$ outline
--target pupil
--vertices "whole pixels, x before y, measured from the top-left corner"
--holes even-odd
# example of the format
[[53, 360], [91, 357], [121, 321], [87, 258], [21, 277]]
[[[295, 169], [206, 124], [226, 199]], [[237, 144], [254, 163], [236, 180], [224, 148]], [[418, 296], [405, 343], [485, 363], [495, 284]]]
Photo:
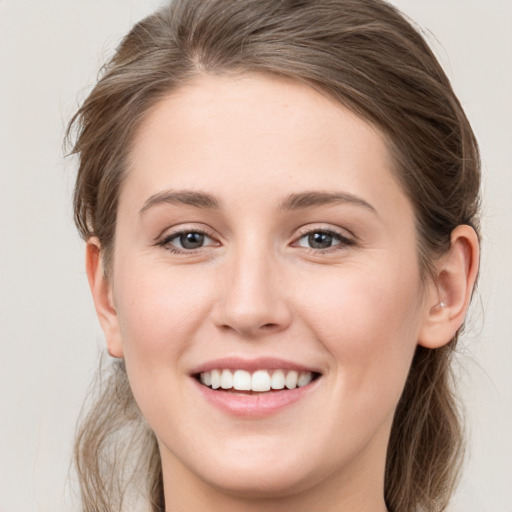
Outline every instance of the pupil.
[[180, 242], [183, 248], [188, 249], [195, 249], [199, 248], [203, 245], [204, 241], [204, 235], [200, 233], [194, 232], [184, 234], [180, 235]]
[[327, 248], [331, 247], [332, 243], [332, 235], [325, 233], [314, 233], [309, 235], [309, 240], [308, 241], [311, 247], [317, 249]]

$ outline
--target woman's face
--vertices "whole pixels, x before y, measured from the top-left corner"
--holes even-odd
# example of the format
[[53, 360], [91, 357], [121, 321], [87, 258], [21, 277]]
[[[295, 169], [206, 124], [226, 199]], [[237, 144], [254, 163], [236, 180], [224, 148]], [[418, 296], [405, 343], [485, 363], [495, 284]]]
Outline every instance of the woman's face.
[[165, 481], [180, 482], [180, 488], [215, 488], [245, 496], [277, 496], [325, 486], [351, 486], [355, 494], [382, 490], [385, 453], [392, 419], [426, 315], [419, 270], [413, 209], [393, 173], [393, 165], [382, 134], [362, 119], [304, 85], [262, 75], [236, 77], [203, 76], [165, 98], [148, 114], [135, 137], [127, 176], [120, 194], [110, 295], [115, 311], [116, 328], [107, 336], [111, 353], [123, 356], [136, 400], [159, 441]]

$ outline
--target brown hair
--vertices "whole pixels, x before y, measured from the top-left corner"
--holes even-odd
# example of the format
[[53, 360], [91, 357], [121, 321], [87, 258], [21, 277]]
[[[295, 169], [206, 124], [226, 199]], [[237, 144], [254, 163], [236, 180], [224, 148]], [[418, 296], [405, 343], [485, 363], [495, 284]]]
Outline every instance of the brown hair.
[[[142, 118], [156, 101], [201, 73], [239, 73], [259, 71], [296, 79], [333, 98], [378, 127], [385, 134], [396, 163], [396, 172], [415, 209], [418, 237], [418, 252], [424, 279], [429, 279], [432, 260], [450, 246], [450, 234], [457, 225], [468, 224], [477, 229], [480, 175], [478, 150], [474, 134], [447, 78], [422, 36], [395, 8], [380, 0], [174, 0], [171, 4], [137, 24], [123, 40], [98, 83], [69, 125], [78, 129], [74, 149], [80, 159], [74, 199], [76, 225], [85, 239], [95, 235], [101, 241], [105, 266], [109, 269], [115, 234], [117, 202], [131, 139]], [[457, 412], [450, 367], [457, 336], [448, 345], [432, 351], [418, 346], [394, 420], [386, 462], [385, 499], [391, 512], [444, 511], [455, 483], [462, 451], [461, 422]], [[117, 362], [110, 381], [81, 426], [76, 445], [76, 461], [80, 476], [84, 510], [90, 512], [121, 510], [126, 483], [134, 480], [116, 466], [125, 446], [134, 446], [133, 435], [137, 436], [141, 459], [136, 465], [149, 469], [145, 491], [154, 512], [164, 510], [161, 472], [156, 441], [141, 417], [130, 391], [123, 362]]]

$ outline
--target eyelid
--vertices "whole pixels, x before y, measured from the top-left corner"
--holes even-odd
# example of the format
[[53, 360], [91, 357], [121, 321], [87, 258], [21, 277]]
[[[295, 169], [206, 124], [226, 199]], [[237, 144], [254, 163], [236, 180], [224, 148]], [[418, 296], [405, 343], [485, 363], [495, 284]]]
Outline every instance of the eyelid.
[[[193, 254], [210, 247], [215, 247], [221, 245], [211, 230], [203, 226], [199, 227], [196, 225], [186, 225], [180, 224], [179, 226], [175, 226], [171, 228], [167, 228], [160, 233], [157, 237], [154, 244], [156, 246], [160, 246], [175, 253], [184, 254]], [[203, 235], [213, 241], [215, 244], [209, 244], [196, 249], [182, 249], [178, 247], [174, 247], [171, 250], [170, 242], [185, 233], [198, 233]]]
[[348, 229], [319, 223], [320, 224], [309, 224], [302, 226], [298, 228], [297, 233], [293, 238], [296, 239], [315, 232], [320, 232], [329, 233], [337, 236], [344, 240], [353, 242], [354, 244], [357, 240], [357, 236]]
[[[342, 250], [346, 247], [355, 245], [357, 241], [355, 235], [348, 230], [335, 227], [331, 225], [328, 226], [320, 224], [316, 225], [309, 224], [298, 229], [298, 231], [294, 237], [291, 245], [297, 247], [310, 251], [325, 253], [332, 251]], [[296, 245], [298, 241], [313, 233], [326, 233], [336, 237], [340, 243], [337, 244], [325, 249], [318, 249], [305, 247]]]
[[[314, 252], [326, 253], [332, 251], [341, 250], [345, 247], [357, 244], [357, 238], [352, 232], [345, 228], [341, 228], [323, 224], [309, 224], [298, 228], [290, 245]], [[204, 226], [180, 224], [180, 225], [167, 228], [161, 232], [155, 240], [154, 245], [163, 247], [171, 251], [170, 242], [185, 233], [200, 233], [214, 242], [196, 249], [181, 249], [178, 247], [173, 247], [173, 252], [184, 254], [193, 254], [211, 247], [218, 247], [222, 245], [217, 236], [208, 227]], [[313, 233], [327, 233], [335, 237], [340, 242], [330, 247], [325, 249], [316, 249], [297, 245], [299, 240]]]

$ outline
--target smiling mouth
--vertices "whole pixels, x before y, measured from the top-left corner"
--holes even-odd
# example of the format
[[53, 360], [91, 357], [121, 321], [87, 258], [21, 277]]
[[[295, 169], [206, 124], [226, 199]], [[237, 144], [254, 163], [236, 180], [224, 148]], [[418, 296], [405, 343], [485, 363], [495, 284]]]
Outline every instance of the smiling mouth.
[[321, 376], [319, 373], [308, 371], [302, 371], [278, 369], [269, 370], [263, 369], [252, 372], [240, 369], [212, 369], [195, 375], [196, 379], [203, 385], [214, 390], [250, 394], [256, 394], [284, 390], [291, 390], [306, 386]]

